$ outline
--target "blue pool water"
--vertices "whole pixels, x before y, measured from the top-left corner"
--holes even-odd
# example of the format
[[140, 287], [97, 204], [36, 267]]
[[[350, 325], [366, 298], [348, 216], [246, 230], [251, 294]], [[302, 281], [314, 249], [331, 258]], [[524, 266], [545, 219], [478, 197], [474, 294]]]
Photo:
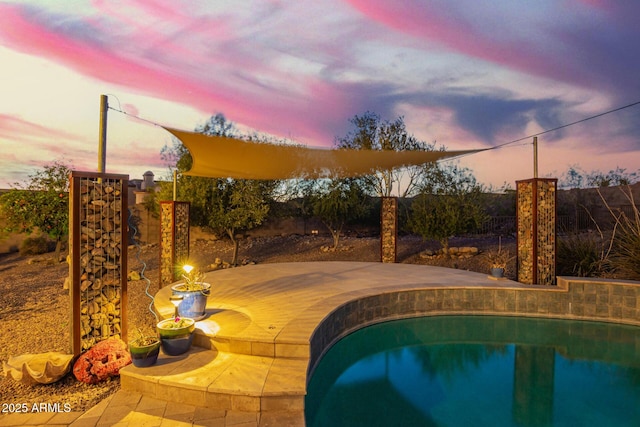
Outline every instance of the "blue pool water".
[[518, 426], [640, 426], [640, 328], [616, 324], [509, 317], [467, 316], [440, 316], [393, 321], [368, 327], [351, 334], [334, 345], [324, 356], [313, 373], [308, 385], [305, 414], [307, 426]]

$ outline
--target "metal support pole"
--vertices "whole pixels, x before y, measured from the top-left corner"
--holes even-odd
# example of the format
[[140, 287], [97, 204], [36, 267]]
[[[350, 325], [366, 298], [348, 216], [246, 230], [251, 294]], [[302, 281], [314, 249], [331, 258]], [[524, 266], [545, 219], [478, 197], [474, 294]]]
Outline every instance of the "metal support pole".
[[99, 140], [98, 163], [98, 173], [105, 173], [106, 169], [106, 156], [107, 134], [107, 121], [108, 99], [107, 95], [101, 95], [100, 100], [100, 119]]
[[534, 136], [533, 139], [534, 158], [533, 159], [534, 163], [533, 168], [534, 168], [533, 173], [534, 178], [538, 178], [538, 141], [537, 136]]

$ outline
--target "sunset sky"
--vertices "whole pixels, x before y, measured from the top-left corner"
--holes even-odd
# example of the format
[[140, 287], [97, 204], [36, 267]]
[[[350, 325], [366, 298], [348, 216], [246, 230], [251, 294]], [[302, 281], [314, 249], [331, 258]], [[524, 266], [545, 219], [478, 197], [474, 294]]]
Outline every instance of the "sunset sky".
[[[222, 113], [242, 130], [261, 132], [313, 147], [330, 146], [349, 130], [349, 119], [370, 110], [388, 121], [403, 115], [409, 132], [419, 138], [454, 150], [491, 147], [640, 101], [640, 1], [591, 0], [487, 1], [473, 0], [214, 0], [64, 0], [0, 0], [0, 189], [22, 181], [43, 165], [59, 160], [78, 170], [97, 170], [100, 94], [109, 95], [109, 106], [129, 114], [109, 110], [107, 132], [107, 172], [128, 174], [134, 180], [150, 169], [159, 179], [168, 175], [159, 151], [172, 140], [168, 133], [150, 122], [190, 131], [216, 113]], [[634, 172], [640, 167], [640, 106], [635, 106], [539, 137], [539, 174], [556, 177], [575, 164], [587, 172], [621, 167]], [[497, 186], [533, 177], [532, 145], [529, 141], [461, 158], [462, 165], [470, 167], [480, 182]]]

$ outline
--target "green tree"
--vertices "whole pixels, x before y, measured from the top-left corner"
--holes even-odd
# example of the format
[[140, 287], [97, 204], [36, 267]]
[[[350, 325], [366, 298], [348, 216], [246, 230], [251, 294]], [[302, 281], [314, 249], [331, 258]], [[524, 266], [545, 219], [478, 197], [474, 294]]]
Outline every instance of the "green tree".
[[363, 217], [367, 214], [370, 208], [369, 199], [366, 193], [365, 188], [360, 180], [352, 178], [344, 178], [342, 179], [331, 179], [318, 181], [318, 187], [313, 193], [309, 193], [307, 197], [310, 197], [314, 215], [318, 217], [329, 230], [333, 239], [333, 250], [338, 248], [340, 236], [345, 224]]
[[[238, 237], [239, 233], [256, 227], [265, 220], [269, 212], [273, 194], [278, 186], [278, 181], [239, 180], [228, 178], [209, 178], [183, 175], [191, 168], [193, 160], [189, 152], [180, 141], [174, 138], [172, 147], [165, 147], [162, 153], [165, 160], [170, 164], [170, 168], [177, 170], [177, 200], [190, 202], [190, 219], [192, 224], [209, 228], [219, 235], [228, 235], [233, 245], [232, 265], [237, 265], [239, 244]], [[232, 137], [239, 137], [235, 126], [220, 113], [209, 119], [203, 126], [197, 127], [196, 131], [209, 135]], [[167, 184], [161, 189], [160, 199], [171, 199], [172, 188]]]
[[[399, 117], [392, 121], [383, 121], [378, 114], [367, 112], [360, 116], [356, 115], [350, 121], [354, 128], [345, 137], [337, 138], [335, 145], [339, 148], [404, 151], [435, 151], [435, 144], [429, 144], [418, 140], [407, 132], [403, 117]], [[424, 165], [408, 166], [392, 170], [378, 171], [364, 178], [367, 182], [366, 187], [372, 189], [375, 194], [381, 197], [389, 197], [397, 191], [398, 196], [402, 198], [412, 195], [420, 187], [425, 170], [432, 168], [433, 164], [429, 163]]]
[[68, 206], [68, 197], [70, 168], [61, 162], [53, 162], [29, 177], [29, 181], [25, 185], [16, 184], [11, 190], [0, 197], [0, 210], [6, 221], [5, 231], [30, 233], [37, 229], [56, 241], [55, 256], [59, 261], [63, 238], [67, 238], [69, 229]]
[[424, 238], [438, 240], [446, 253], [448, 252], [449, 240], [453, 236], [473, 231], [479, 228], [482, 223], [487, 217], [483, 209], [484, 194], [482, 185], [478, 184], [471, 171], [467, 168], [461, 168], [455, 164], [437, 164], [437, 167], [429, 168], [429, 175], [425, 177], [419, 193], [412, 202], [408, 222], [409, 229]]
[[226, 233], [233, 245], [232, 265], [237, 265], [239, 244], [238, 237], [239, 232], [249, 230], [258, 226], [266, 219], [270, 209], [270, 197], [277, 184], [273, 181], [241, 180], [215, 178], [209, 193], [209, 199], [211, 211], [206, 225], [217, 233]]

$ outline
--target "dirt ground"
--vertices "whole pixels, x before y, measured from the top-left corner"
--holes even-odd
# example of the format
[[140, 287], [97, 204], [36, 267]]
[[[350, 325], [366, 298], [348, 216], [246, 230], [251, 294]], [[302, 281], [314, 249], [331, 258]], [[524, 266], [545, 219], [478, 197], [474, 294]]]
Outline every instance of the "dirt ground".
[[[53, 351], [68, 353], [70, 349], [70, 304], [68, 291], [63, 288], [63, 283], [68, 274], [68, 264], [55, 262], [52, 254], [28, 257], [23, 257], [16, 253], [0, 255], [0, 360], [5, 362], [12, 356]], [[365, 261], [376, 262], [380, 260], [380, 241], [378, 237], [354, 238], [343, 238], [337, 251], [326, 251], [333, 242], [327, 236], [291, 236], [251, 238], [241, 241], [239, 259], [247, 263], [263, 263], [321, 261]], [[44, 403], [70, 405], [72, 411], [84, 411], [120, 388], [119, 377], [96, 385], [87, 385], [76, 381], [71, 373], [61, 380], [51, 385], [26, 386], [4, 376], [0, 381], [0, 404], [25, 404]], [[481, 255], [465, 259], [425, 258], [420, 255], [424, 250], [440, 248], [437, 242], [426, 242], [416, 236], [404, 236], [399, 239], [397, 260], [401, 263], [427, 264], [487, 273], [487, 266]], [[128, 312], [129, 332], [138, 327], [153, 328], [156, 320], [148, 308], [151, 301], [145, 294], [146, 280], [128, 282]], [[152, 281], [148, 290], [153, 296], [158, 290], [159, 251], [157, 244], [140, 247], [129, 247], [129, 271], [140, 271], [145, 267], [145, 276]], [[190, 250], [192, 262], [200, 266], [207, 266], [219, 259], [227, 262], [231, 261], [232, 247], [228, 241], [200, 240], [192, 242]], [[451, 246], [475, 246], [482, 252], [498, 246], [497, 238], [451, 239]], [[502, 248], [516, 249], [514, 240], [502, 240]], [[512, 267], [507, 275], [514, 275]]]

